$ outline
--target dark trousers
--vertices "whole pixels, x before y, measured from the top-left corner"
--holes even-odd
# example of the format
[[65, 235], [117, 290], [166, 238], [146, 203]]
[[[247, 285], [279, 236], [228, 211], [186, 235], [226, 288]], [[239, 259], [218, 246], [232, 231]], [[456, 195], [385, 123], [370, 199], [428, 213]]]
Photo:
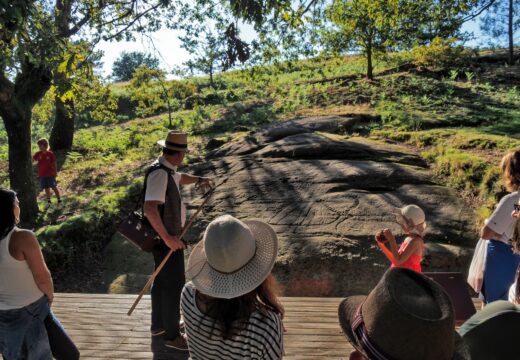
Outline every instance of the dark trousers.
[[[173, 340], [180, 335], [179, 325], [180, 317], [180, 297], [185, 281], [184, 252], [180, 250], [173, 253], [154, 281], [151, 292], [152, 306], [152, 319], [151, 330], [164, 329], [166, 333], [164, 337], [165, 340]], [[154, 257], [155, 267], [156, 269], [169, 252], [169, 248], [162, 242], [155, 246], [152, 252]]]
[[57, 360], [76, 360], [80, 358], [80, 353], [78, 349], [66, 332], [63, 326], [52, 312], [45, 318], [44, 323], [46, 328], [51, 350], [54, 358]]

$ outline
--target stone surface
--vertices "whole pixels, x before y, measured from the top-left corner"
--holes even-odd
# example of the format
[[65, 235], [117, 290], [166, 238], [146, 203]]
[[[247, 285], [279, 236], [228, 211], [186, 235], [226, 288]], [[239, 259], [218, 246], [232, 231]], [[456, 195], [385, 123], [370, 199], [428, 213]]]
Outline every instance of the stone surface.
[[[427, 213], [428, 233], [425, 238], [428, 244], [425, 249], [424, 270], [465, 271], [472, 252], [463, 246], [473, 246], [476, 237], [473, 213], [454, 191], [435, 183], [426, 163], [415, 153], [403, 147], [375, 142], [360, 138], [346, 138], [332, 134], [343, 133], [346, 126], [354, 120], [348, 118], [328, 117], [297, 120], [270, 127], [249, 135], [241, 140], [226, 144], [212, 152], [209, 161], [190, 167], [187, 171], [214, 177], [217, 184], [221, 183], [204, 212], [186, 238], [192, 244], [200, 239], [206, 225], [217, 216], [228, 213], [240, 218], [260, 218], [274, 227], [280, 239], [279, 255], [274, 272], [287, 296], [343, 296], [369, 292], [390, 264], [375, 245], [374, 234], [381, 229], [387, 227], [397, 234], [398, 242], [404, 238], [392, 214], [393, 208], [412, 203], [420, 205]], [[186, 193], [186, 199], [194, 199], [192, 207], [196, 206], [198, 194]]]

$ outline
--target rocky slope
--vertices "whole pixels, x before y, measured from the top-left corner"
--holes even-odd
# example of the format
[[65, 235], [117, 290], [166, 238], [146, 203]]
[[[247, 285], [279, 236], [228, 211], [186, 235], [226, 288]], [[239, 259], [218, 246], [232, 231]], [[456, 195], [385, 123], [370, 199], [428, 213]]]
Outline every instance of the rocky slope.
[[[472, 251], [462, 245], [472, 245], [476, 236], [472, 212], [454, 191], [436, 183], [424, 161], [411, 150], [393, 145], [374, 142], [363, 138], [342, 136], [359, 123], [371, 120], [366, 116], [296, 119], [252, 133], [240, 140], [225, 144], [210, 152], [207, 161], [190, 167], [188, 171], [214, 177], [219, 187], [203, 215], [188, 236], [188, 241], [193, 242], [199, 240], [206, 224], [218, 215], [228, 213], [240, 218], [259, 218], [272, 225], [280, 238], [280, 252], [274, 271], [286, 295], [313, 296], [342, 296], [358, 293], [367, 293], [390, 264], [375, 245], [373, 234], [387, 226], [397, 233], [401, 230], [394, 221], [393, 208], [412, 203], [420, 205], [427, 213], [428, 227], [426, 254], [423, 263], [424, 270], [465, 271]], [[134, 274], [119, 276], [112, 291], [135, 291], [130, 283], [141, 283], [145, 277]], [[197, 204], [197, 194], [192, 193], [185, 196], [194, 199], [192, 206]], [[112, 279], [120, 275], [112, 271]]]

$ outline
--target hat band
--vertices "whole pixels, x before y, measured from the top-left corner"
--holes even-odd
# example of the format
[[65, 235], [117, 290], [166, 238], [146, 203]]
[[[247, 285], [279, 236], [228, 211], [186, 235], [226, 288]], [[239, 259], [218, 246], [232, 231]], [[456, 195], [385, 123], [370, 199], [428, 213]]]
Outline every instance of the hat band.
[[206, 262], [210, 268], [220, 273], [228, 275], [233, 274], [238, 272], [247, 266], [255, 257], [257, 248], [255, 244], [255, 250], [251, 258], [243, 265], [237, 269], [230, 272], [219, 270], [214, 267], [207, 261]]
[[187, 144], [181, 144], [173, 142], [167, 141], [166, 139], [165, 144], [169, 146], [184, 148], [187, 148]]
[[359, 342], [361, 346], [368, 356], [369, 359], [382, 360], [395, 360], [390, 356], [383, 351], [371, 340], [369, 336], [363, 319], [361, 310], [363, 303], [359, 305], [359, 306], [352, 320], [352, 329], [354, 333], [358, 338]]

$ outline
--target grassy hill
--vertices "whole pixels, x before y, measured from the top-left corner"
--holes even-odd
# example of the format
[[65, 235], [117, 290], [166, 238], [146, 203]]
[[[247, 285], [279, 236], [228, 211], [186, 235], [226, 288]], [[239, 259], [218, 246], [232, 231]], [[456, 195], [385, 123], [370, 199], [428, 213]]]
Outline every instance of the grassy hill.
[[[362, 136], [376, 142], [405, 144], [421, 154], [430, 164], [439, 181], [458, 190], [481, 220], [488, 216], [503, 190], [498, 180], [498, 164], [505, 151], [520, 146], [520, 66], [505, 66], [505, 55], [498, 53], [485, 53], [470, 58], [463, 65], [431, 69], [413, 64], [409, 54], [395, 54], [377, 64], [375, 81], [364, 80], [364, 60], [357, 57], [306, 60], [231, 72], [217, 76], [217, 89], [209, 88], [206, 78], [193, 78], [180, 83], [195, 89], [188, 102], [179, 99], [173, 116], [174, 128], [190, 131], [193, 151], [187, 156], [187, 164], [201, 161], [208, 149], [205, 144], [236, 139], [267, 123], [303, 116], [365, 114], [368, 120], [345, 132], [342, 137]], [[163, 137], [168, 129], [168, 119], [163, 106], [154, 106], [153, 116], [143, 118], [135, 117], [140, 105], [132, 99], [128, 84], [114, 84], [111, 95], [117, 97], [119, 105], [118, 123], [84, 128], [77, 131], [72, 152], [59, 154], [60, 166], [59, 183], [64, 192], [65, 201], [61, 207], [40, 205], [42, 210], [36, 231], [46, 253], [46, 257], [57, 278], [59, 289], [90, 291], [99, 290], [100, 269], [102, 250], [114, 232], [118, 221], [138, 199], [144, 168], [159, 152], [154, 142]], [[0, 133], [0, 181], [7, 185], [7, 149], [5, 131]], [[35, 138], [45, 133], [45, 127], [36, 123], [34, 131]]]

